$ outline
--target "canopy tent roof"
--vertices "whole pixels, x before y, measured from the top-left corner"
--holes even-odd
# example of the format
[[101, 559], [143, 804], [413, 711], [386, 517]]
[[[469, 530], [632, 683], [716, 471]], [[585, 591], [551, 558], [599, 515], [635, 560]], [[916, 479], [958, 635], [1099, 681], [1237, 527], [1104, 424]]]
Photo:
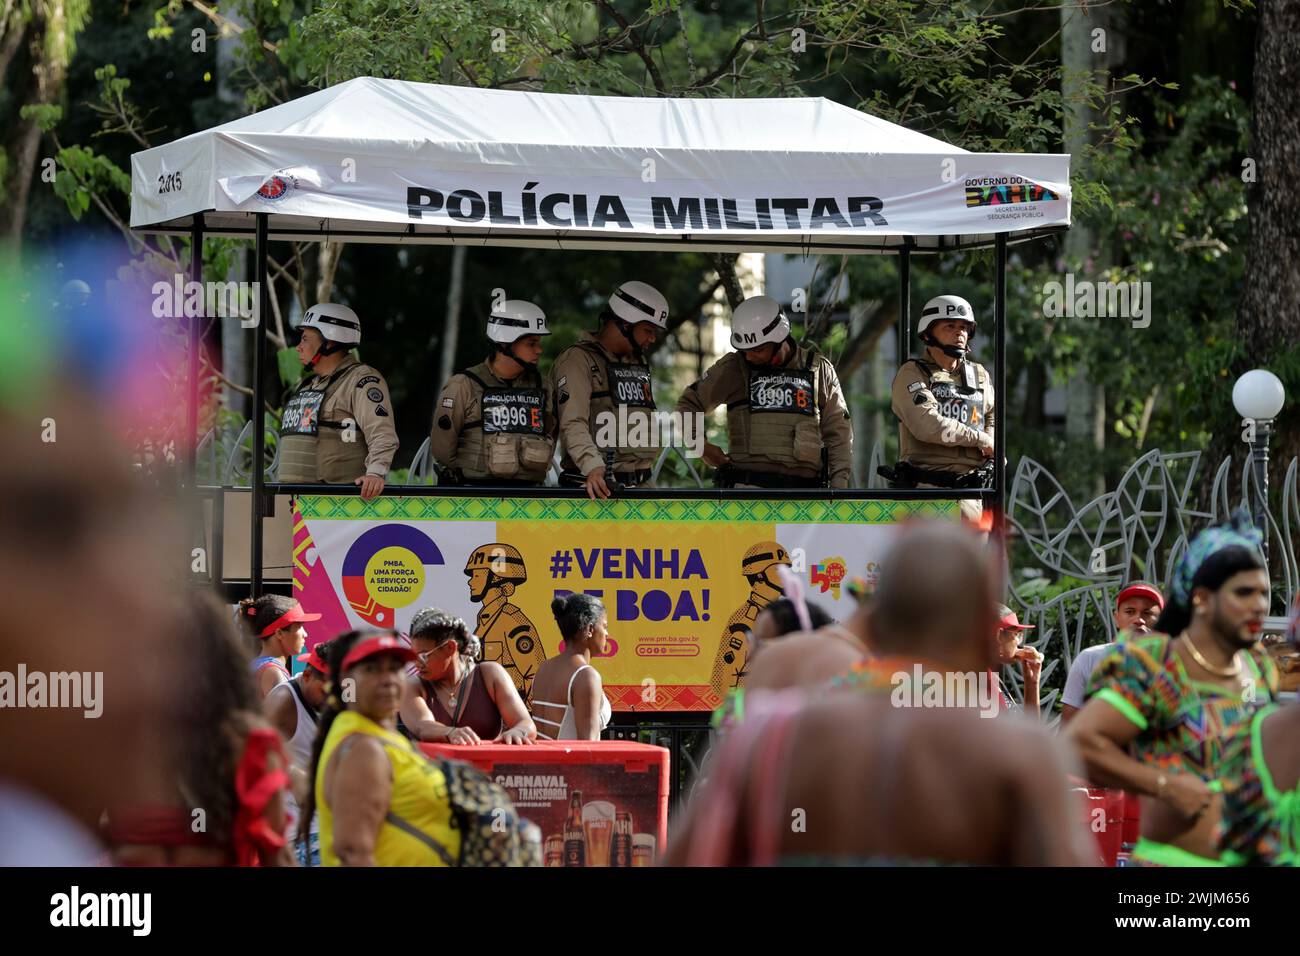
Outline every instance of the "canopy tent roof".
[[256, 214], [267, 214], [271, 238], [391, 242], [460, 242], [512, 246], [833, 252], [931, 251], [987, 245], [1001, 232], [1012, 242], [1068, 228], [1071, 204], [1068, 154], [974, 154], [822, 98], [756, 99], [627, 98], [507, 91], [359, 78], [132, 156], [132, 228], [145, 233], [186, 233], [200, 212], [208, 235], [252, 235]]

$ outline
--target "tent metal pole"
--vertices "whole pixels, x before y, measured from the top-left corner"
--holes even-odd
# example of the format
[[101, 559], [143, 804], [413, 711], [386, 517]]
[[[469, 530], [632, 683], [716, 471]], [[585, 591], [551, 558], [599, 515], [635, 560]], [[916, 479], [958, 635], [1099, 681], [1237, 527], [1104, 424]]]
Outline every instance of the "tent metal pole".
[[[184, 478], [186, 486], [192, 492], [197, 485], [196, 474], [196, 455], [198, 440], [198, 399], [199, 351], [201, 343], [201, 330], [202, 316], [191, 316], [188, 327], [187, 382], [186, 399], [185, 467]], [[190, 276], [191, 281], [201, 284], [203, 280], [202, 271], [203, 263], [204, 213], [196, 213], [191, 228], [191, 253]]]
[[263, 581], [263, 523], [265, 486], [264, 473], [265, 448], [263, 358], [267, 343], [266, 320], [270, 313], [267, 275], [269, 214], [259, 213], [257, 217], [255, 248], [255, 264], [258, 293], [258, 314], [254, 333], [255, 341], [253, 352], [253, 406], [250, 417], [253, 422], [253, 451], [250, 472], [252, 495], [250, 547], [250, 595], [256, 597], [261, 596]]
[[1005, 232], [996, 235], [995, 253], [996, 267], [995, 298], [995, 364], [994, 377], [996, 426], [995, 431], [995, 471], [997, 511], [995, 518], [997, 525], [996, 532], [1004, 542], [1007, 498], [1006, 447], [1006, 430], [1009, 419], [1006, 389], [1006, 297], [1007, 239]]
[[910, 246], [905, 242], [898, 255], [899, 275], [899, 317], [897, 331], [898, 338], [897, 349], [897, 367], [901, 368], [909, 357], [911, 329], [910, 296]]

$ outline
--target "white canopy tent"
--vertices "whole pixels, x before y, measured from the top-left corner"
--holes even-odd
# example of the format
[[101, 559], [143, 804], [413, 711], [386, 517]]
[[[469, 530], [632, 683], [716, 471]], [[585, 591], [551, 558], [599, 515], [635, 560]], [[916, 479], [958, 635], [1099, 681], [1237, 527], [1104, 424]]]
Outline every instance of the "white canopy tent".
[[[644, 249], [650, 251], [762, 251], [810, 254], [883, 253], [899, 255], [900, 291], [899, 326], [900, 361], [910, 340], [910, 253], [995, 248], [994, 381], [999, 403], [1005, 394], [1005, 280], [1008, 244], [1068, 230], [1071, 205], [1068, 154], [976, 154], [821, 98], [761, 99], [624, 98], [492, 90], [359, 78], [132, 156], [131, 228], [140, 233], [190, 235], [199, 250], [205, 235], [255, 237], [261, 315], [268, 314], [267, 252], [269, 240], [468, 244], [563, 249]], [[262, 589], [262, 522], [274, 503], [261, 468], [253, 467], [250, 590]], [[975, 497], [1000, 502], [1006, 489], [1004, 428], [995, 433], [995, 486], [981, 491], [872, 491], [870, 497]], [[197, 429], [198, 319], [191, 321], [189, 428]], [[254, 408], [264, 405], [265, 323], [258, 323], [261, 345], [254, 349]], [[861, 492], [784, 492], [797, 497], [865, 497]], [[264, 432], [253, 428], [253, 462], [263, 461]], [[192, 258], [193, 279], [201, 280], [201, 254]], [[272, 485], [270, 491], [296, 491], [296, 486]]]
[[766, 99], [626, 98], [506, 91], [359, 78], [132, 156], [132, 227], [142, 232], [187, 233], [199, 212], [209, 235], [252, 234], [254, 217], [267, 213], [272, 238], [439, 242], [470, 239], [484, 244], [573, 248], [732, 249], [803, 252], [938, 250], [987, 245], [1000, 233], [1015, 241], [1067, 228], [1070, 217], [1069, 155], [974, 154], [822, 98]]

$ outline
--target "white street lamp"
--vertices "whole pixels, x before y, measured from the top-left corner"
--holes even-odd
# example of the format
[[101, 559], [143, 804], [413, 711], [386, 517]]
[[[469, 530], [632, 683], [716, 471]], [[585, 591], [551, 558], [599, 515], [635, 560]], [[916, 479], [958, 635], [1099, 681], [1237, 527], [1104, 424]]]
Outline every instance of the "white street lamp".
[[1267, 480], [1268, 446], [1273, 421], [1282, 410], [1285, 400], [1285, 390], [1281, 381], [1275, 374], [1266, 370], [1254, 369], [1243, 374], [1234, 384], [1232, 396], [1234, 407], [1244, 420], [1247, 427], [1242, 436], [1252, 435], [1251, 458], [1255, 482], [1255, 523], [1263, 535], [1264, 557], [1268, 555], [1268, 531], [1267, 527], [1268, 491]]

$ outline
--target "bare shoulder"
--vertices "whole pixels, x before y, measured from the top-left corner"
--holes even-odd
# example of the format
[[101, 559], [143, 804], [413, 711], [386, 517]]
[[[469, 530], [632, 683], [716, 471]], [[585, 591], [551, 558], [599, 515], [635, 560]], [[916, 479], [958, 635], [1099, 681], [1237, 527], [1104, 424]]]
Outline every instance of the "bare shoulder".
[[582, 689], [600, 688], [603, 683], [600, 673], [594, 666], [586, 666], [578, 670], [574, 679], [573, 683], [575, 690]]
[[485, 682], [490, 683], [499, 683], [503, 681], [514, 685], [508, 673], [500, 663], [493, 661], [482, 661], [477, 665]]

